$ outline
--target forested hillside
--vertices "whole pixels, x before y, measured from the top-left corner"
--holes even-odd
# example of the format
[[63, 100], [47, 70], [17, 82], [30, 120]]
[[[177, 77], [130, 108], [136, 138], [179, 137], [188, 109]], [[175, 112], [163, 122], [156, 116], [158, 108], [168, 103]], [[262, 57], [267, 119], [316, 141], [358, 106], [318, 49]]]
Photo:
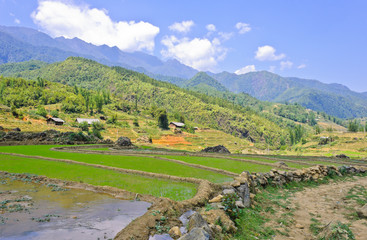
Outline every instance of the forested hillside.
[[[43, 79], [73, 86], [80, 88], [93, 90], [101, 93], [106, 92], [110, 93], [121, 101], [115, 103], [122, 105], [126, 102], [138, 113], [150, 109], [162, 108], [167, 110], [171, 114], [176, 113], [182, 115], [188, 122], [195, 123], [224, 131], [240, 137], [248, 139], [259, 144], [264, 143], [266, 139], [271, 139], [272, 145], [279, 146], [281, 137], [287, 138], [288, 131], [277, 124], [268, 120], [251, 110], [222, 99], [217, 97], [213, 97], [183, 89], [168, 83], [157, 81], [145, 75], [119, 67], [115, 67], [111, 68], [87, 59], [72, 57], [63, 62], [47, 65], [37, 69], [20, 72], [16, 74], [19, 77], [30, 79]], [[76, 97], [81, 99], [76, 99], [72, 97], [66, 101], [76, 105], [83, 105], [81, 109], [88, 109], [85, 105], [87, 102], [86, 97], [80, 93]], [[123, 106], [115, 106], [119, 109], [123, 109]], [[12, 103], [4, 102], [8, 105]]]

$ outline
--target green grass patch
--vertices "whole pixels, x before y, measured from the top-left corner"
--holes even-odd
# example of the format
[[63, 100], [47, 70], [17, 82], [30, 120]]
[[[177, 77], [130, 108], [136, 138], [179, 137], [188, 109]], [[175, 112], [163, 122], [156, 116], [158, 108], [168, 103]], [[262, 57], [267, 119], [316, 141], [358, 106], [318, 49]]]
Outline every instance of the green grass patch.
[[110, 148], [91, 148], [89, 149], [90, 148], [84, 150], [100, 151], [111, 151]]
[[110, 186], [142, 194], [149, 194], [158, 197], [167, 197], [174, 200], [182, 200], [192, 198], [196, 193], [197, 186], [195, 184], [171, 181], [130, 174], [125, 174], [109, 170], [73, 164], [36, 159], [32, 159], [6, 155], [0, 155], [0, 170], [15, 173], [27, 173], [46, 176], [52, 178], [71, 181], [88, 183], [89, 184], [101, 186]]
[[0, 146], [0, 152], [17, 153], [32, 156], [41, 156], [59, 159], [64, 159], [93, 164], [97, 164], [126, 169], [130, 169], [176, 176], [183, 177], [190, 177], [204, 179], [217, 183], [230, 181], [233, 179], [225, 175], [210, 171], [191, 167], [176, 163], [158, 159], [141, 156], [128, 156], [110, 155], [92, 154], [74, 153], [54, 151], [50, 151], [50, 148], [55, 147], [61, 147], [59, 146], [54, 146], [40, 145], [34, 146], [29, 145], [25, 146]]
[[183, 161], [188, 163], [197, 164], [209, 167], [226, 170], [231, 172], [240, 174], [244, 171], [257, 172], [267, 172], [269, 171], [274, 167], [270, 166], [245, 162], [242, 162], [228, 159], [212, 158], [207, 157], [185, 156], [174, 156], [160, 155], [160, 157], [161, 157], [178, 160]]

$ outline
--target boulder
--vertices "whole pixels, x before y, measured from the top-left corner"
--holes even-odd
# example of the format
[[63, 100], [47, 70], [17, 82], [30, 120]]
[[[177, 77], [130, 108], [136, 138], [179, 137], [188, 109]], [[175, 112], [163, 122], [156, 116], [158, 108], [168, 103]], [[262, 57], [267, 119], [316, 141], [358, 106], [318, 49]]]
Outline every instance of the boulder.
[[193, 228], [190, 232], [179, 238], [179, 240], [210, 240], [211, 238], [208, 232], [207, 232], [202, 228]]
[[224, 210], [218, 209], [214, 209], [207, 211], [203, 211], [202, 214], [203, 218], [211, 225], [212, 224], [217, 225], [220, 221], [222, 228], [231, 233], [233, 233], [237, 231], [237, 229], [234, 223], [225, 212]]
[[250, 195], [250, 191], [249, 187], [247, 183], [246, 183], [244, 184], [243, 184], [239, 187], [237, 189], [238, 194], [241, 199], [242, 197], [242, 200], [244, 207], [250, 207], [251, 203]]
[[220, 203], [222, 201], [223, 197], [223, 195], [219, 195], [209, 200], [209, 203]]
[[4, 129], [4, 127], [0, 126], [0, 131], [3, 131]]
[[128, 147], [132, 146], [131, 140], [129, 138], [125, 137], [119, 137], [115, 144], [116, 146], [121, 147]]
[[213, 236], [214, 234], [208, 224], [199, 213], [194, 213], [190, 218], [188, 224], [188, 231], [190, 232], [195, 228], [200, 228], [204, 230], [206, 230], [204, 231], [210, 235], [208, 236]]
[[12, 129], [12, 131], [17, 132], [21, 132], [21, 129], [17, 127], [17, 128]]
[[182, 235], [179, 227], [177, 226], [175, 226], [171, 228], [168, 233], [172, 238], [176, 239], [180, 237], [182, 236], [180, 235]]
[[202, 150], [201, 152], [214, 153], [223, 153], [230, 154], [230, 152], [227, 148], [222, 145], [217, 145], [219, 146], [209, 147], [208, 147]]
[[350, 159], [350, 157], [349, 157], [344, 154], [340, 154], [335, 156], [338, 158], [345, 159]]
[[236, 193], [234, 188], [230, 188], [228, 189], [224, 189], [222, 193], [224, 194], [222, 195], [226, 195], [235, 194]]

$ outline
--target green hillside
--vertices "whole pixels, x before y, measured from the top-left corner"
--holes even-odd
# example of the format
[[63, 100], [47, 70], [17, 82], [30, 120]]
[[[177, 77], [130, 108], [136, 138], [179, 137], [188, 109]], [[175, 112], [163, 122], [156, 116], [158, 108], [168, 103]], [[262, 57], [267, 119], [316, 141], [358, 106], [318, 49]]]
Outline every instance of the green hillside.
[[[179, 114], [185, 118], [187, 122], [220, 130], [233, 135], [248, 139], [259, 144], [264, 143], [266, 139], [272, 139], [273, 146], [279, 146], [281, 135], [287, 135], [287, 130], [261, 116], [255, 112], [217, 97], [213, 97], [183, 89], [168, 83], [157, 81], [145, 75], [118, 67], [109, 67], [86, 59], [72, 57], [63, 62], [47, 65], [37, 69], [16, 73], [17, 77], [22, 77], [28, 79], [35, 79], [40, 78], [85, 89], [97, 91], [101, 91], [110, 92], [116, 100], [115, 105], [115, 109], [122, 109], [123, 101], [129, 104], [136, 114], [145, 114], [151, 112], [158, 108], [162, 108], [167, 110], [169, 115]], [[86, 104], [81, 109], [86, 109], [87, 97], [79, 93], [77, 97], [84, 98], [79, 101], [72, 99], [69, 101], [74, 105], [78, 102]]]

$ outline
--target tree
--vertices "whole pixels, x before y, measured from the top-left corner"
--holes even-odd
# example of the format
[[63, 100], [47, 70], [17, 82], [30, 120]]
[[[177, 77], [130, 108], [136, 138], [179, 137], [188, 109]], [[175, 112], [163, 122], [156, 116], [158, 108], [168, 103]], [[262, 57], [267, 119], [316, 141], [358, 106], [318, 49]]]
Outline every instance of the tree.
[[321, 129], [319, 125], [316, 125], [315, 128], [315, 134], [317, 135], [321, 133]]
[[163, 129], [168, 129], [168, 124], [169, 126], [168, 122], [167, 113], [165, 109], [160, 109], [159, 113], [158, 114], [158, 126]]
[[42, 106], [38, 106], [37, 111], [36, 113], [41, 116], [46, 118], [48, 113], [47, 113], [46, 109]]
[[359, 128], [359, 124], [360, 126], [359, 122], [356, 121], [358, 120], [353, 120], [355, 121], [349, 121], [348, 126], [348, 131], [351, 132], [358, 132]]

